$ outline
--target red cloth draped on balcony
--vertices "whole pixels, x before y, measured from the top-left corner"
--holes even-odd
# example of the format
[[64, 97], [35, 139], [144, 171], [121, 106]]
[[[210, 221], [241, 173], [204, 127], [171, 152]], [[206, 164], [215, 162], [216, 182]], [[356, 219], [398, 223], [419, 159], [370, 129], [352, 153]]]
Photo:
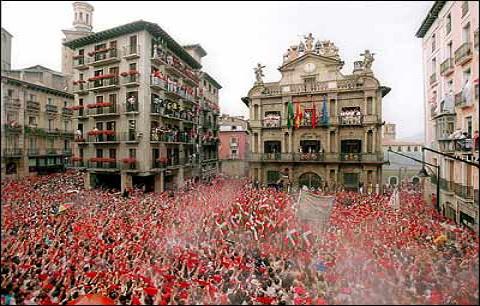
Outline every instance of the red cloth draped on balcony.
[[126, 164], [132, 164], [136, 162], [136, 159], [132, 157], [130, 157], [122, 159], [122, 162]]
[[91, 160], [89, 161], [94, 162], [114, 162], [117, 161], [113, 158], [108, 158], [98, 157], [94, 157], [89, 159]]
[[87, 108], [91, 109], [92, 108], [105, 107], [112, 106], [112, 103], [110, 102], [98, 102], [100, 103], [88, 104], [87, 103]]

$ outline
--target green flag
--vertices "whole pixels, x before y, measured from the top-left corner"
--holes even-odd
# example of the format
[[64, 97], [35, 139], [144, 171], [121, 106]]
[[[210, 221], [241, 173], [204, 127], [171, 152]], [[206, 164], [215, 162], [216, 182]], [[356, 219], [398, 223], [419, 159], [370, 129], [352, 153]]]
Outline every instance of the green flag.
[[289, 129], [293, 126], [292, 125], [294, 118], [294, 114], [293, 105], [292, 101], [289, 101], [288, 104], [287, 124], [288, 129]]

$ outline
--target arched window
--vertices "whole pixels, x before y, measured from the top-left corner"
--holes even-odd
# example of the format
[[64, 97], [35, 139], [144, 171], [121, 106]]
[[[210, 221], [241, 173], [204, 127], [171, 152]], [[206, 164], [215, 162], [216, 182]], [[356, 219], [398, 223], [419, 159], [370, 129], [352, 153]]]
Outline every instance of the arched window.
[[299, 178], [299, 187], [306, 186], [309, 188], [318, 188], [320, 185], [321, 181], [321, 177], [317, 175], [318, 174], [311, 172], [310, 172], [302, 174]]

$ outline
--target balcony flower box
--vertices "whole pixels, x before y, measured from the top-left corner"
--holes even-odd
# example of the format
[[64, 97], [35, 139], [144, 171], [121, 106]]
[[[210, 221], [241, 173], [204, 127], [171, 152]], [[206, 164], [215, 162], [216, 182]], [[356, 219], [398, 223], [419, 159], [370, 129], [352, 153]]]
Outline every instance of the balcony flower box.
[[92, 77], [87, 80], [90, 81], [94, 81], [99, 80], [113, 78], [117, 76], [114, 74], [104, 74], [106, 75], [101, 75]]
[[158, 163], [159, 161], [161, 165], [167, 165], [168, 163], [168, 158], [164, 157], [161, 157], [157, 159]]
[[114, 47], [109, 47], [111, 48], [104, 48], [93, 51], [88, 53], [88, 56], [93, 57], [95, 54], [100, 53], [107, 52], [107, 51], [115, 49]]
[[76, 106], [71, 106], [66, 108], [66, 109], [74, 111], [72, 110], [79, 110], [84, 108], [83, 105], [74, 105]]
[[138, 75], [139, 73], [139, 72], [135, 70], [131, 70], [127, 72], [122, 72], [120, 75], [123, 77], [135, 75]]
[[122, 159], [122, 162], [126, 164], [134, 164], [136, 161], [136, 159], [131, 157], [127, 158]]
[[103, 131], [97, 130], [93, 130], [91, 131], [90, 131], [86, 134], [90, 136], [95, 136], [103, 134]]
[[72, 157], [72, 161], [74, 162], [78, 161], [82, 161], [84, 159], [81, 157], [74, 157], [76, 156]]
[[98, 157], [94, 157], [89, 159], [91, 160], [89, 161], [94, 162], [114, 162], [117, 161], [113, 158], [108, 158]]
[[91, 109], [94, 108], [103, 107], [107, 107], [112, 106], [112, 103], [110, 102], [99, 102], [101, 103], [89, 104], [88, 103], [87, 108]]
[[113, 130], [106, 130], [102, 131], [104, 135], [115, 135], [115, 131]]

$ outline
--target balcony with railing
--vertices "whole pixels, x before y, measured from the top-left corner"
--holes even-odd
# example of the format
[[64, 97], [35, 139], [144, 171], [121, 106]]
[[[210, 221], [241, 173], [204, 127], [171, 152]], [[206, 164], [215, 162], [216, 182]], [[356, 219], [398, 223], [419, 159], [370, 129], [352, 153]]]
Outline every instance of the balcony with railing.
[[294, 160], [296, 161], [309, 162], [313, 162], [324, 161], [325, 154], [321, 152], [312, 152], [308, 153], [295, 153], [294, 156]]
[[142, 136], [142, 133], [138, 133], [138, 132], [134, 130], [130, 130], [126, 132], [122, 132], [120, 135], [120, 139], [125, 142], [128, 142], [135, 143], [139, 142]]
[[72, 157], [71, 160], [71, 167], [78, 168], [83, 168], [87, 167], [87, 163], [85, 161], [83, 157]]
[[45, 106], [45, 111], [48, 113], [57, 113], [58, 111], [58, 107], [56, 105], [52, 105], [48, 104], [46, 105]]
[[166, 81], [158, 77], [152, 76], [150, 78], [150, 84], [151, 88], [161, 90], [167, 90], [167, 85]]
[[21, 134], [24, 129], [25, 128], [21, 125], [15, 122], [11, 122], [3, 125], [6, 134]]
[[110, 143], [114, 144], [119, 142], [116, 131], [112, 130], [94, 130], [87, 133], [88, 137], [88, 142], [91, 142], [95, 144], [106, 143]]
[[58, 153], [58, 149], [54, 148], [47, 148], [46, 150], [46, 154], [49, 155], [57, 155]]
[[23, 150], [18, 148], [4, 148], [2, 154], [3, 152], [3, 157], [18, 158], [22, 157], [23, 153]]
[[67, 149], [64, 148], [62, 152], [63, 155], [67, 156], [71, 156], [72, 154], [72, 149], [67, 148]]
[[128, 158], [124, 158], [120, 161], [122, 161], [121, 169], [126, 171], [139, 170], [139, 162], [133, 157], [126, 157]]
[[464, 94], [464, 92], [463, 90], [456, 94], [455, 95], [455, 107], [463, 108], [473, 106], [473, 101], [467, 101], [467, 100]]
[[454, 72], [454, 61], [452, 58], [448, 58], [440, 64], [440, 74], [443, 76], [447, 76]]
[[152, 169], [162, 169], [166, 168], [168, 163], [167, 158], [159, 158], [157, 159], [152, 161]]
[[449, 181], [443, 178], [440, 178], [439, 182], [440, 184], [440, 188], [445, 191], [449, 192], [453, 192], [454, 190], [453, 186], [453, 182], [451, 181]]
[[114, 116], [119, 115], [118, 108], [116, 103], [105, 102], [101, 102], [101, 103], [92, 104], [88, 104], [87, 106], [88, 110], [88, 116], [97, 117], [110, 116]]
[[434, 85], [437, 81], [436, 73], [434, 71], [434, 73], [430, 75], [429, 82], [430, 85]]
[[472, 43], [470, 42], [464, 42], [455, 52], [455, 64], [459, 64], [462, 65], [472, 59]]
[[76, 69], [81, 70], [88, 69], [87, 60], [87, 58], [83, 55], [76, 55], [74, 56], [73, 57], [73, 68]]
[[453, 184], [454, 188], [454, 194], [464, 199], [471, 200], [473, 200], [474, 196], [474, 190], [473, 186], [468, 186], [457, 183], [455, 183]]
[[140, 45], [132, 44], [134, 45], [127, 45], [122, 47], [122, 52], [123, 58], [128, 59], [132, 59], [139, 58], [140, 56]]
[[40, 103], [36, 101], [28, 100], [26, 102], [26, 107], [27, 111], [33, 111], [37, 112], [40, 111]]
[[464, 138], [466, 139], [455, 139], [454, 141], [455, 147], [455, 151], [458, 152], [472, 152], [474, 143], [473, 144], [473, 139], [469, 138]]
[[119, 171], [118, 163], [117, 163], [116, 159], [112, 158], [103, 158], [98, 157], [94, 158], [91, 158], [88, 162], [88, 168], [97, 169], [110, 170]]
[[263, 120], [263, 128], [281, 128], [282, 126], [281, 116], [271, 115], [267, 115]]
[[115, 48], [106, 48], [101, 50], [97, 50], [91, 53], [89, 53], [89, 55], [93, 55], [92, 61], [88, 64], [94, 67], [115, 63], [120, 61], [120, 57], [118, 55], [118, 50]]
[[62, 115], [67, 116], [73, 116], [73, 110], [72, 110], [68, 108], [64, 107], [63, 109], [62, 107]]
[[5, 107], [20, 108], [21, 104], [20, 100], [18, 97], [4, 96], [4, 103]]
[[363, 123], [363, 118], [364, 116], [360, 114], [353, 114], [351, 115], [342, 115], [338, 116], [338, 121], [339, 125], [346, 126], [355, 126], [360, 125], [360, 127]]
[[89, 85], [89, 84], [85, 82], [87, 81], [81, 80], [78, 81], [74, 81], [73, 84], [73, 93], [76, 94], [87, 94], [90, 86]]
[[27, 151], [27, 155], [30, 156], [36, 156], [40, 155], [40, 150], [37, 148], [28, 148]]
[[135, 87], [140, 85], [140, 77], [137, 71], [128, 71], [130, 72], [125, 72], [121, 73], [122, 81], [122, 85], [128, 87]]
[[97, 92], [102, 91], [114, 90], [119, 89], [119, 80], [118, 76], [110, 76], [112, 77], [108, 77], [101, 79], [94, 79], [90, 85], [90, 90], [97, 91]]

